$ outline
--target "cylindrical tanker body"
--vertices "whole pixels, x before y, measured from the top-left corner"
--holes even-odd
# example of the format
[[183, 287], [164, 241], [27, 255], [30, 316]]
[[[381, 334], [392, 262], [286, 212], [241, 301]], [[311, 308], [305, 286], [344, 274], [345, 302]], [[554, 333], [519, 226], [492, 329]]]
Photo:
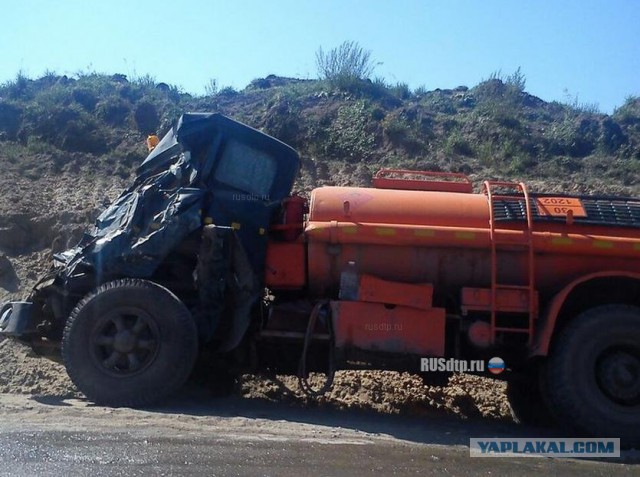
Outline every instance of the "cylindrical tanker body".
[[[308, 279], [311, 292], [318, 296], [330, 296], [337, 291], [341, 273], [353, 261], [359, 272], [394, 281], [432, 284], [442, 294], [456, 293], [462, 287], [490, 287], [492, 277], [492, 240], [496, 241], [496, 274], [502, 282], [515, 285], [527, 283], [529, 268], [527, 240], [528, 234], [524, 197], [515, 202], [522, 212], [521, 216], [494, 220], [493, 232], [490, 225], [491, 215], [487, 194], [343, 187], [323, 187], [312, 191], [306, 233], [308, 245]], [[531, 245], [535, 254], [534, 264], [535, 286], [542, 296], [555, 293], [573, 279], [599, 270], [617, 270], [640, 271], [640, 240], [637, 229], [552, 220], [537, 220], [532, 224]]]
[[482, 193], [473, 193], [470, 181], [451, 185], [445, 181], [419, 181], [414, 178], [427, 174], [409, 171], [387, 171], [405, 178], [377, 174], [373, 181], [376, 188], [326, 187], [312, 191], [309, 214], [305, 227], [307, 288], [314, 298], [330, 298], [335, 346], [350, 358], [350, 350], [472, 359], [497, 357], [510, 372], [507, 394], [515, 414], [524, 422], [538, 422], [540, 414], [528, 412], [546, 404], [578, 429], [596, 436], [615, 435], [638, 446], [640, 348], [640, 200], [632, 198], [531, 194], [523, 183], [485, 181]]

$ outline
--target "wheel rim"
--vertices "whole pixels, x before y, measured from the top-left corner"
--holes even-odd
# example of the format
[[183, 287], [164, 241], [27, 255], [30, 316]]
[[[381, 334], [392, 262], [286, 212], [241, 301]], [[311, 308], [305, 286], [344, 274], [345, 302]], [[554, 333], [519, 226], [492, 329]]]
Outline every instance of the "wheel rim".
[[91, 354], [95, 363], [100, 369], [109, 374], [120, 377], [134, 375], [143, 371], [152, 364], [156, 357], [159, 348], [160, 334], [154, 319], [145, 311], [137, 308], [127, 307], [119, 307], [103, 315], [94, 328], [91, 337]]
[[596, 362], [596, 375], [599, 387], [606, 396], [615, 402], [627, 406], [634, 406], [640, 404], [640, 355], [636, 349], [615, 348], [608, 350], [599, 357]]

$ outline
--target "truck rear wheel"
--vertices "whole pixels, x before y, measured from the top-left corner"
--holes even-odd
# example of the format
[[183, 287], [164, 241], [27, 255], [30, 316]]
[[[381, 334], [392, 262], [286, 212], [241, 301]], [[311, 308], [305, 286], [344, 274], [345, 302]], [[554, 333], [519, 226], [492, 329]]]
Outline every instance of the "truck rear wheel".
[[62, 357], [71, 380], [87, 398], [99, 404], [114, 406], [144, 406], [161, 400], [181, 387], [191, 372], [197, 355], [198, 340], [195, 323], [189, 311], [179, 299], [168, 290], [152, 282], [136, 279], [123, 279], [104, 284], [79, 302], [71, 314], [64, 329], [62, 344]]
[[507, 383], [506, 394], [512, 416], [515, 421], [523, 425], [540, 426], [547, 426], [552, 424], [553, 420], [547, 403], [542, 380], [541, 371], [537, 365], [536, 367], [513, 375], [509, 379]]
[[640, 308], [624, 305], [607, 305], [597, 307], [582, 313], [564, 329], [555, 344], [548, 361], [546, 374], [550, 404], [559, 412], [564, 424], [588, 435], [603, 437], [619, 437], [624, 446], [638, 447], [640, 443]]

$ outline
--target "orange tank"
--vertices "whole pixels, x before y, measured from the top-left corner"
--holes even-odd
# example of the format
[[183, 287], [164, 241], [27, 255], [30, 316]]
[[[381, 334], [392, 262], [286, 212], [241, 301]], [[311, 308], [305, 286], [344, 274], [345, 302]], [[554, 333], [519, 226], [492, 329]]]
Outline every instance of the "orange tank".
[[[601, 270], [640, 272], [640, 231], [621, 220], [614, 224], [609, 218], [607, 210], [594, 215], [592, 201], [600, 209], [629, 209], [629, 204], [617, 203], [613, 200], [562, 196], [530, 196], [525, 189], [500, 195], [484, 193], [450, 192], [439, 182], [438, 190], [398, 190], [404, 184], [399, 180], [383, 185], [394, 189], [340, 187], [324, 187], [312, 191], [308, 221], [305, 231], [308, 243], [308, 278], [311, 291], [319, 296], [326, 296], [336, 291], [342, 272], [350, 261], [355, 262], [359, 272], [389, 280], [418, 283], [434, 283], [441, 289], [457, 290], [461, 287], [490, 287], [493, 274], [505, 283], [526, 285], [530, 272], [536, 289], [542, 294], [551, 294], [574, 279]], [[518, 188], [517, 184], [484, 183], [489, 193], [497, 187]], [[631, 200], [631, 205], [640, 209], [640, 202]], [[492, 273], [492, 259], [496, 270]], [[435, 188], [426, 183], [424, 188]]]

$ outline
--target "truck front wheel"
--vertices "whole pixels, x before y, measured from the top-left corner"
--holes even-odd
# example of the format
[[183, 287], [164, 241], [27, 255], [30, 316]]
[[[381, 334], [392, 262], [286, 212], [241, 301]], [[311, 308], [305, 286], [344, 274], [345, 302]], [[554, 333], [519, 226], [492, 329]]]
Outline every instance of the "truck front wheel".
[[144, 406], [161, 400], [182, 386], [192, 369], [197, 355], [198, 341], [195, 323], [189, 311], [181, 301], [167, 289], [148, 281], [136, 279], [123, 279], [104, 284], [79, 302], [71, 314], [64, 329], [62, 344], [62, 357], [71, 380], [87, 398], [99, 404], [114, 406]]
[[624, 446], [638, 447], [640, 443], [640, 308], [626, 305], [605, 305], [588, 310], [577, 317], [563, 330], [554, 345], [546, 367], [547, 390], [550, 403], [562, 418], [564, 423], [581, 433], [601, 437], [619, 437]]

